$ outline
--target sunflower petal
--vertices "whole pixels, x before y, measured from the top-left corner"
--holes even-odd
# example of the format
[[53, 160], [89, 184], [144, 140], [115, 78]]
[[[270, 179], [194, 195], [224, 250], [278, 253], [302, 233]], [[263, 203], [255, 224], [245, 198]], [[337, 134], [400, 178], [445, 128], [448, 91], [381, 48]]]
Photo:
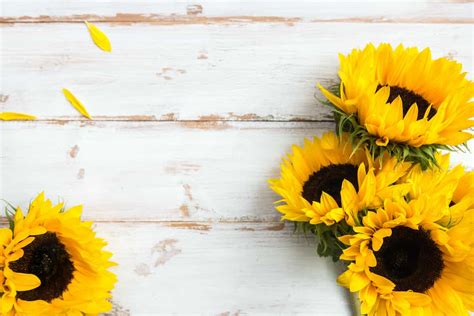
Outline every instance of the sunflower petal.
[[40, 279], [36, 276], [32, 274], [20, 273], [11, 271], [7, 276], [10, 281], [14, 284], [15, 284], [15, 289], [18, 291], [26, 291], [34, 289], [40, 286], [42, 284], [41, 283]]
[[84, 116], [89, 119], [92, 119], [88, 112], [81, 102], [67, 89], [63, 88], [62, 91], [66, 98], [76, 110]]
[[10, 121], [15, 120], [36, 120], [36, 117], [32, 115], [20, 113], [12, 112], [1, 112], [0, 115], [0, 120]]
[[89, 31], [91, 37], [94, 42], [97, 46], [98, 47], [104, 51], [109, 52], [111, 52], [112, 49], [110, 41], [106, 35], [105, 33], [104, 33], [95, 25], [86, 21], [84, 21]]

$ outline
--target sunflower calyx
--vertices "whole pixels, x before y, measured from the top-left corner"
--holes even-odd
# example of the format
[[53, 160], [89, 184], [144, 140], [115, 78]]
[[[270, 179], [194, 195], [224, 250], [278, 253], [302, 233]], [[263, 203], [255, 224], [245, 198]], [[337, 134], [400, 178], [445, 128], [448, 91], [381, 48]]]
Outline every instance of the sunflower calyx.
[[418, 164], [425, 170], [434, 167], [438, 167], [435, 155], [440, 149], [452, 151], [454, 150], [451, 146], [435, 144], [425, 145], [418, 147], [414, 147], [407, 144], [399, 143], [389, 140], [386, 136], [380, 137], [369, 133], [364, 126], [360, 125], [356, 114], [347, 114], [330, 105], [332, 108], [336, 124], [336, 132], [338, 136], [349, 132], [349, 139], [352, 143], [354, 149], [363, 148], [367, 148], [373, 159], [380, 159], [386, 155], [396, 157], [399, 162], [406, 161]]
[[348, 247], [338, 240], [338, 237], [348, 234], [352, 234], [353, 232], [350, 226], [343, 222], [328, 226], [323, 223], [315, 225], [311, 224], [308, 222], [295, 222], [295, 233], [300, 233], [306, 237], [310, 236], [315, 238], [317, 245], [316, 251], [319, 256], [324, 257], [330, 257], [333, 262], [337, 262], [343, 251]]

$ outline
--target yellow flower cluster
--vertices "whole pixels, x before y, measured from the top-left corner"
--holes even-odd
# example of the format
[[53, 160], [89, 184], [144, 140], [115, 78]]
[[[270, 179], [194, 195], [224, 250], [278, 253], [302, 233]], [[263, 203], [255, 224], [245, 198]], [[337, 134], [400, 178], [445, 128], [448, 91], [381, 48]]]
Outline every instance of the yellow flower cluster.
[[319, 87], [334, 106], [338, 134], [328, 133], [310, 140], [306, 139], [302, 147], [294, 145], [291, 153], [282, 161], [280, 178], [269, 180], [270, 186], [281, 198], [276, 203], [283, 220], [293, 221], [297, 227], [314, 233], [319, 243], [317, 254], [346, 262], [348, 268], [337, 280], [358, 297], [362, 315], [469, 315], [468, 311], [474, 311], [474, 172], [467, 172], [461, 164], [450, 169], [449, 154], [440, 154], [439, 149], [462, 144], [473, 137], [466, 129], [474, 126], [474, 84], [466, 79], [459, 64], [445, 59], [432, 60], [428, 48], [420, 52], [415, 48], [405, 48], [401, 45], [394, 49], [386, 43], [376, 47], [369, 45], [364, 50], [354, 50], [347, 56], [340, 56], [341, 66], [339, 73], [341, 83], [338, 91], [333, 93]]
[[11, 219], [13, 229], [5, 228], [0, 229], [0, 315], [95, 315], [111, 310], [110, 293], [116, 282], [116, 276], [108, 269], [115, 265], [109, 260], [112, 254], [102, 249], [107, 244], [92, 231], [92, 223], [81, 221], [82, 206], [78, 206], [63, 210], [63, 204], [53, 205], [50, 200], [44, 199], [44, 194], [40, 194], [30, 205], [26, 215], [17, 207]]

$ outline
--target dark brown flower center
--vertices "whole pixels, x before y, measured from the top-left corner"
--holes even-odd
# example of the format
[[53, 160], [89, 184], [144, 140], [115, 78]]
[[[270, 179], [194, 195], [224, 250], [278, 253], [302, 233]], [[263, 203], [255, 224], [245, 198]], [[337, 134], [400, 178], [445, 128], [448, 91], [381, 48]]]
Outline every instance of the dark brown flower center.
[[[426, 112], [430, 105], [430, 102], [425, 99], [420, 95], [407, 89], [401, 87], [395, 86], [390, 86], [390, 94], [387, 102], [392, 103], [399, 95], [401, 99], [403, 106], [403, 114], [406, 115], [411, 106], [416, 102], [418, 109], [418, 114], [417, 119], [419, 120], [423, 118]], [[430, 119], [436, 114], [436, 110], [432, 106], [427, 117]], [[377, 86], [377, 91], [383, 86], [381, 85]]]
[[333, 197], [340, 206], [341, 204], [341, 200], [340, 193], [343, 180], [345, 179], [351, 182], [358, 191], [357, 166], [350, 164], [334, 164], [322, 168], [318, 171], [313, 173], [303, 185], [303, 191], [302, 195], [308, 202], [319, 201], [323, 191]]
[[60, 242], [55, 233], [47, 232], [47, 233], [36, 236], [33, 242], [23, 248], [24, 252], [23, 257], [16, 261], [10, 263], [10, 268], [16, 272], [34, 274], [41, 280], [41, 284], [38, 288], [27, 291], [20, 291], [16, 294], [18, 298], [26, 301], [43, 300], [49, 302], [54, 299], [60, 297], [67, 288], [73, 277], [74, 267], [70, 256], [67, 252], [63, 244]]
[[380, 250], [374, 253], [377, 260], [377, 266], [370, 269], [369, 271], [385, 277], [395, 283], [395, 291], [406, 291], [411, 290], [417, 292], [424, 292], [432, 287], [436, 280], [440, 277], [444, 267], [441, 251], [430, 237], [429, 233], [421, 229], [416, 230], [406, 227], [397, 227], [392, 229], [392, 236], [384, 238], [382, 246]]

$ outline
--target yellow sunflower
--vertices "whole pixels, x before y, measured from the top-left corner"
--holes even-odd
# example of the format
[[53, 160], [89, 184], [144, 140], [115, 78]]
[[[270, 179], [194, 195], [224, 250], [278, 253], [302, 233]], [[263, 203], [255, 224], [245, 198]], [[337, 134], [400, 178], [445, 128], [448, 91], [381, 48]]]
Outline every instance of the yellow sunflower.
[[345, 219], [349, 225], [354, 225], [358, 211], [366, 207], [377, 207], [384, 197], [394, 195], [396, 190], [406, 193], [406, 185], [391, 185], [405, 174], [410, 165], [409, 163], [399, 163], [394, 159], [383, 159], [381, 165], [375, 163], [364, 149], [353, 149], [346, 134], [339, 138], [333, 133], [325, 133], [321, 138], [315, 137], [312, 141], [305, 139], [303, 147], [293, 146], [293, 151], [283, 162], [281, 166], [281, 178], [270, 180], [270, 187], [283, 198], [278, 201], [282, 205], [276, 206], [277, 210], [283, 214], [282, 219], [294, 221], [331, 225]]
[[437, 153], [435, 156], [439, 167], [423, 171], [419, 165], [414, 166], [409, 172], [401, 181], [411, 184], [411, 189], [408, 196], [412, 199], [416, 199], [423, 195], [430, 196], [442, 191], [449, 206], [441, 221], [444, 225], [449, 226], [453, 225], [459, 221], [467, 210], [474, 209], [474, 172], [466, 172], [461, 164], [450, 169], [450, 155]]
[[410, 158], [414, 160], [432, 161], [435, 149], [463, 144], [473, 137], [471, 133], [464, 131], [474, 125], [474, 104], [471, 100], [474, 96], [474, 83], [466, 79], [461, 64], [444, 58], [433, 60], [429, 48], [420, 52], [416, 47], [406, 48], [400, 45], [394, 49], [388, 44], [381, 44], [377, 47], [369, 43], [363, 50], [354, 49], [348, 56], [340, 55], [340, 65], [339, 76], [341, 81], [339, 91], [332, 93], [320, 86], [321, 91], [336, 108], [341, 126], [363, 137], [363, 141], [367, 143], [371, 152], [376, 154], [381, 151], [387, 151], [401, 158]]
[[112, 254], [103, 250], [106, 243], [101, 239], [97, 238], [91, 228], [92, 223], [81, 221], [82, 206], [76, 206], [64, 211], [62, 204], [54, 205], [41, 194], [30, 205], [28, 213], [25, 217], [20, 208], [16, 209], [13, 220], [14, 228], [13, 233], [9, 230], [0, 230], [0, 241], [2, 257], [0, 263], [3, 267], [1, 310], [2, 315], [62, 315], [97, 314], [111, 310], [110, 296], [117, 277], [107, 269], [116, 264], [109, 261]]
[[338, 278], [338, 282], [358, 294], [361, 303], [361, 312], [370, 316], [399, 315], [468, 315], [468, 310], [474, 310], [474, 246], [472, 236], [472, 229], [474, 222], [474, 209], [467, 210], [461, 220], [453, 226], [449, 227], [442, 226], [439, 222], [449, 207], [443, 192], [429, 196], [424, 196], [409, 202], [402, 200], [395, 202], [388, 199], [384, 202], [384, 206], [376, 211], [369, 211], [362, 221], [363, 225], [354, 227], [355, 235], [347, 235], [339, 238], [347, 246], [340, 259], [350, 261], [347, 271]]

